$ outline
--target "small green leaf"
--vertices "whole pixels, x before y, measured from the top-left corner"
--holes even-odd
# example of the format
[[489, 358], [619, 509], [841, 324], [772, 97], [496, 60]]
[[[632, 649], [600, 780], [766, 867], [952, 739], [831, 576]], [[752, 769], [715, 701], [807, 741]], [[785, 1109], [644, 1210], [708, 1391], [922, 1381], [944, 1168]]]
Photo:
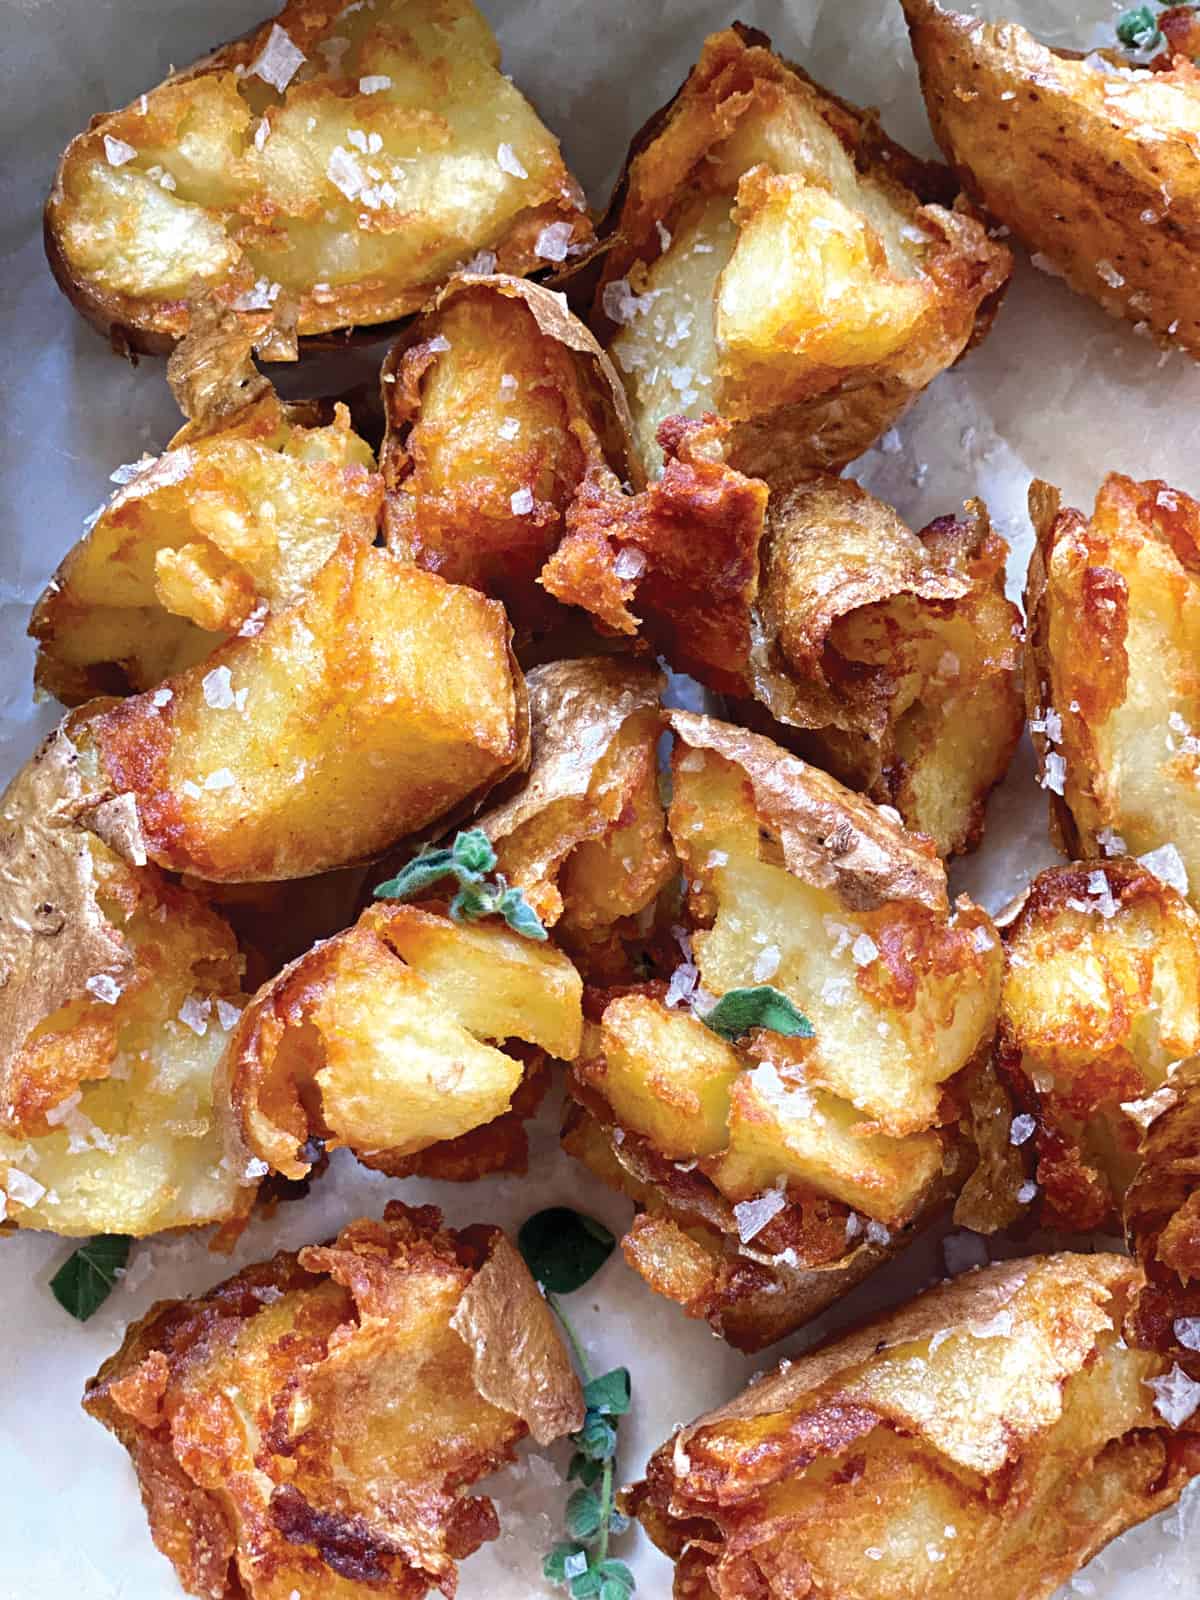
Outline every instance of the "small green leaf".
[[605, 1578], [602, 1582], [599, 1592], [598, 1600], [627, 1600], [633, 1590], [621, 1580], [613, 1578]]
[[100, 1235], [83, 1244], [73, 1253], [50, 1281], [50, 1288], [56, 1299], [73, 1317], [82, 1322], [87, 1320], [107, 1298], [116, 1285], [117, 1273], [127, 1262], [132, 1242], [129, 1237], [120, 1235]]
[[522, 1226], [518, 1235], [518, 1247], [533, 1277], [545, 1290], [559, 1294], [572, 1293], [590, 1280], [612, 1253], [616, 1242], [609, 1230], [593, 1218], [566, 1207], [552, 1207], [534, 1214]]
[[603, 1415], [621, 1416], [628, 1412], [631, 1399], [631, 1382], [628, 1368], [620, 1367], [592, 1379], [584, 1388], [584, 1401], [588, 1409]]
[[581, 1557], [586, 1561], [586, 1553], [581, 1546], [573, 1542], [559, 1542], [546, 1557], [543, 1564], [543, 1574], [550, 1581], [560, 1583], [565, 1582], [568, 1576], [566, 1568], [569, 1559]]
[[783, 993], [768, 984], [755, 987], [733, 989], [724, 994], [714, 1008], [700, 1019], [709, 1029], [730, 1042], [735, 1042], [753, 1028], [762, 1028], [790, 1037], [811, 1038], [814, 1031], [810, 1022]]
[[630, 1568], [623, 1562], [616, 1559], [608, 1558], [598, 1563], [595, 1568], [598, 1574], [607, 1579], [623, 1584], [628, 1592], [633, 1592], [636, 1586], [635, 1578]]
[[406, 900], [423, 892], [448, 875], [455, 875], [455, 863], [450, 849], [424, 849], [395, 876], [376, 887], [374, 893], [377, 898], [397, 900]]
[[456, 921], [475, 921], [494, 914], [498, 908], [498, 897], [495, 890], [487, 884], [465, 883], [451, 901], [449, 909], [452, 919]]
[[630, 1519], [618, 1510], [614, 1509], [609, 1513], [609, 1532], [614, 1536], [620, 1536], [627, 1532], [631, 1524]]
[[593, 1569], [589, 1569], [571, 1580], [570, 1592], [574, 1600], [589, 1600], [589, 1597], [599, 1597], [605, 1580]]
[[526, 901], [522, 889], [512, 886], [503, 892], [498, 908], [508, 926], [514, 931], [526, 937], [541, 941], [548, 940], [547, 931], [534, 910]]
[[581, 1430], [572, 1436], [580, 1453], [595, 1461], [606, 1461], [615, 1454], [616, 1442], [616, 1431], [612, 1424], [596, 1414], [590, 1414]]
[[1144, 50], [1155, 46], [1158, 39], [1165, 41], [1159, 31], [1156, 17], [1149, 6], [1143, 5], [1129, 9], [1118, 18], [1116, 24], [1116, 36], [1121, 44], [1132, 49]]
[[575, 1540], [589, 1541], [599, 1532], [603, 1519], [602, 1507], [598, 1496], [590, 1489], [585, 1488], [576, 1491], [568, 1498], [566, 1509], [566, 1525], [568, 1534]]
[[458, 833], [453, 843], [452, 852], [455, 863], [466, 872], [481, 875], [488, 873], [495, 867], [497, 858], [491, 843], [486, 834], [480, 829], [470, 829]]
[[567, 1476], [569, 1482], [577, 1480], [588, 1487], [594, 1486], [603, 1476], [603, 1464], [576, 1452], [571, 1459]]

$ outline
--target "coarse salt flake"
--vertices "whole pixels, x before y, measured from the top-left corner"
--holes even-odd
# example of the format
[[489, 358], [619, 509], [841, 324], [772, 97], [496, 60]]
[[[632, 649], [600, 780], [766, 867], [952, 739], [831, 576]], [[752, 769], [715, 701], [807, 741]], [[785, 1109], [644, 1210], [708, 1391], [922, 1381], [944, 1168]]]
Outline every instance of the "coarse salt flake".
[[513, 492], [509, 499], [512, 512], [516, 515], [529, 515], [534, 509], [534, 497], [531, 489], [527, 485]]
[[231, 670], [226, 666], [222, 665], [211, 670], [202, 680], [202, 689], [205, 702], [211, 709], [228, 709], [234, 706], [235, 700], [231, 680]]
[[216, 1009], [219, 1025], [223, 1031], [228, 1032], [236, 1025], [241, 1015], [241, 1009], [235, 1005], [219, 997], [216, 1001]]
[[566, 259], [573, 232], [573, 224], [566, 221], [557, 221], [543, 227], [538, 234], [535, 243], [535, 253], [543, 259], [555, 262], [560, 262]]
[[220, 768], [212, 772], [204, 779], [203, 788], [208, 791], [219, 791], [235, 786], [237, 781], [231, 770], [227, 768]]
[[1028, 1204], [1032, 1202], [1038, 1193], [1039, 1186], [1034, 1180], [1027, 1180], [1018, 1187], [1016, 1194], [1016, 1198], [1019, 1204]]
[[655, 297], [653, 292], [640, 296], [633, 292], [627, 279], [621, 277], [605, 285], [602, 296], [602, 306], [605, 315], [614, 323], [624, 325], [632, 321], [634, 317], [647, 311], [652, 304]]
[[879, 957], [879, 948], [869, 934], [863, 932], [856, 937], [851, 948], [851, 955], [856, 965], [862, 967], [868, 966]]
[[1013, 1118], [1010, 1127], [1010, 1145], [1019, 1146], [1030, 1140], [1036, 1130], [1036, 1120], [1032, 1115], [1022, 1114]]
[[497, 431], [500, 438], [506, 441], [513, 441], [519, 436], [521, 426], [520, 421], [517, 417], [510, 417], [504, 419], [499, 426]]
[[116, 167], [123, 166], [136, 157], [137, 151], [135, 147], [120, 139], [107, 134], [103, 138], [106, 159], [109, 165]]
[[1175, 1429], [1181, 1427], [1200, 1407], [1200, 1383], [1191, 1380], [1176, 1362], [1169, 1373], [1159, 1378], [1146, 1380], [1147, 1386], [1155, 1392], [1154, 1409]]
[[1162, 882], [1175, 889], [1184, 897], [1188, 894], [1189, 882], [1186, 868], [1176, 844], [1169, 842], [1137, 858], [1143, 866]]
[[189, 995], [182, 1004], [177, 1014], [177, 1019], [198, 1036], [205, 1036], [212, 1006], [210, 999], [200, 999], [193, 995]]
[[613, 563], [614, 574], [620, 579], [630, 581], [637, 579], [645, 571], [647, 559], [643, 551], [634, 545], [625, 545], [619, 551]]
[[29, 1175], [14, 1167], [9, 1167], [5, 1186], [9, 1199], [24, 1207], [31, 1207], [37, 1204], [47, 1192], [46, 1187]]
[[85, 983], [85, 989], [97, 999], [106, 1004], [113, 1005], [119, 1000], [123, 991], [121, 986], [111, 975], [100, 973], [89, 977]]
[[1175, 1319], [1173, 1326], [1174, 1337], [1180, 1345], [1189, 1350], [1200, 1352], [1200, 1317]]
[[520, 179], [527, 179], [529, 175], [510, 143], [502, 142], [497, 148], [496, 161], [502, 171]]
[[785, 1193], [776, 1189], [771, 1189], [749, 1200], [734, 1205], [733, 1211], [741, 1243], [749, 1243], [787, 1203]]
[[145, 452], [138, 460], [120, 465], [111, 472], [109, 476], [111, 482], [124, 486], [131, 482], [136, 478], [149, 466], [153, 465], [158, 458], [151, 454]]
[[270, 130], [270, 124], [268, 118], [263, 116], [256, 125], [253, 142], [256, 150], [261, 152], [269, 136]]
[[757, 956], [753, 965], [752, 974], [756, 983], [765, 983], [777, 973], [781, 958], [781, 952], [777, 945], [771, 944], [764, 947]]
[[866, 1225], [865, 1232], [865, 1237], [868, 1242], [880, 1246], [888, 1245], [891, 1239], [891, 1234], [886, 1226], [876, 1220], [869, 1220]]
[[359, 78], [359, 93], [369, 96], [388, 90], [392, 87], [392, 80], [390, 76], [385, 74], [371, 74]]
[[512, 396], [518, 391], [519, 387], [518, 381], [514, 375], [510, 373], [503, 373], [499, 381], [499, 386], [501, 394], [507, 396]]
[[231, 302], [233, 310], [244, 311], [263, 310], [270, 309], [279, 295], [282, 286], [277, 282], [271, 282], [267, 277], [260, 277], [249, 290], [240, 292]]
[[272, 27], [262, 51], [248, 69], [249, 75], [259, 77], [280, 93], [284, 91], [305, 59], [304, 55], [293, 42], [287, 32], [276, 23]]
[[336, 145], [332, 151], [326, 169], [326, 175], [330, 182], [349, 200], [355, 200], [361, 193], [365, 184], [365, 176], [354, 157], [342, 145]]
[[1058, 752], [1050, 751], [1045, 758], [1043, 774], [1039, 780], [1042, 786], [1060, 795], [1065, 793], [1066, 761]]

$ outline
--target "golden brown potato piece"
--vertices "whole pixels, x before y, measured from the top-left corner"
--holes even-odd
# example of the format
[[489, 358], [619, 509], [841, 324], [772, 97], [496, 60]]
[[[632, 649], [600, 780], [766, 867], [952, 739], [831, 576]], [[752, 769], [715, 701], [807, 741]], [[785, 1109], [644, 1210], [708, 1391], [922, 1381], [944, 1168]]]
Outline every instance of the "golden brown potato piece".
[[1148, 1279], [1127, 1322], [1127, 1335], [1137, 1343], [1167, 1352], [1200, 1381], [1200, 1063], [1195, 1059], [1178, 1065], [1165, 1092], [1159, 1093], [1141, 1146], [1139, 1170], [1125, 1198], [1124, 1216], [1128, 1239]]
[[1029, 496], [1038, 543], [1031, 559], [1026, 596], [1030, 643], [1026, 661], [1027, 706], [1049, 798], [1054, 839], [1071, 857], [1154, 853], [1149, 865], [1194, 901], [1200, 892], [1200, 733], [1200, 685], [1194, 669], [1200, 642], [1200, 503], [1156, 480], [1140, 483], [1113, 473], [1102, 484], [1090, 522], [1077, 510], [1060, 508], [1058, 492], [1035, 482]]
[[[654, 1260], [646, 1225], [626, 1253], [651, 1281], [741, 1345], [753, 1347], [788, 1331], [782, 1307], [768, 1308], [759, 1322], [739, 1300], [760, 1296], [764, 1279], [785, 1268], [785, 1292], [810, 1316], [825, 1271], [829, 1303], [866, 1246], [899, 1246], [898, 1232], [927, 1217], [962, 1180], [969, 1066], [990, 1043], [1001, 982], [1000, 945], [988, 917], [965, 899], [948, 904], [944, 870], [931, 849], [860, 797], [755, 734], [706, 718], [673, 711], [668, 717], [676, 738], [669, 826], [687, 880], [690, 930], [678, 929], [684, 957], [668, 981], [595, 998], [594, 1016], [573, 1075], [577, 1096], [603, 1129], [580, 1131], [577, 1152], [659, 1218], [653, 1237], [665, 1257], [695, 1228], [688, 1293], [676, 1293], [683, 1269]], [[766, 1024], [727, 1040], [700, 1021], [722, 995], [764, 986], [780, 991], [812, 1023], [813, 1037], [786, 1037]]]
[[345, 537], [300, 599], [155, 690], [115, 704], [97, 703], [76, 713], [85, 782], [94, 800], [123, 805], [137, 826], [132, 846], [163, 867], [219, 882], [304, 877], [380, 853], [399, 838], [481, 794], [526, 762], [528, 744], [526, 694], [509, 648], [509, 628], [502, 607], [471, 590], [450, 585], [379, 548]]
[[681, 91], [636, 137], [621, 187], [595, 305], [596, 328], [626, 379], [640, 449], [649, 468], [659, 464], [656, 431], [665, 418], [715, 412], [734, 422], [730, 460], [743, 471], [768, 475], [770, 469], [839, 468], [870, 447], [928, 383], [985, 331], [1011, 270], [1011, 258], [954, 199], [954, 184], [945, 169], [921, 163], [886, 138], [873, 114], [841, 102], [772, 52], [767, 36], [741, 26], [710, 36]]
[[417, 1600], [432, 1588], [454, 1594], [458, 1563], [500, 1532], [493, 1502], [462, 1491], [514, 1456], [514, 1446], [529, 1433], [542, 1446], [583, 1423], [581, 1390], [550, 1313], [517, 1252], [498, 1229], [484, 1225], [443, 1231], [439, 1211], [391, 1202], [383, 1219], [354, 1221], [331, 1244], [275, 1255], [194, 1300], [162, 1302], [129, 1330], [121, 1348], [88, 1384], [83, 1407], [124, 1443], [138, 1476], [153, 1539], [188, 1591], [211, 1600], [286, 1600], [296, 1594], [339, 1600]]
[[[352, 431], [345, 406], [336, 406], [332, 425], [322, 425], [316, 407], [284, 405], [270, 389], [207, 431], [188, 423], [161, 455], [117, 470], [122, 485], [68, 554], [34, 609], [29, 631], [38, 641], [36, 684], [71, 706], [96, 695], [146, 691], [204, 658], [254, 616], [256, 621], [298, 599], [344, 537], [362, 545], [372, 544], [382, 504], [382, 484], [369, 446]], [[232, 696], [220, 673], [209, 693], [219, 699]]]
[[631, 424], [622, 383], [590, 333], [551, 291], [509, 276], [456, 278], [390, 353], [381, 374], [388, 427], [381, 456], [388, 485], [386, 524], [389, 546], [452, 582], [469, 584], [503, 601], [520, 632], [554, 621], [559, 611], [536, 581], [564, 533], [564, 514], [586, 473], [614, 486], [640, 478], [630, 439]]
[[1200, 1051], [1200, 919], [1180, 895], [1135, 861], [1120, 859], [1052, 868], [1034, 879], [1014, 920], [1005, 928], [1006, 968], [996, 1048], [999, 1074], [1013, 1095], [1012, 1141], [1033, 1154], [1040, 1216], [1046, 1225], [1085, 1232], [1118, 1226], [1124, 1198], [1138, 1168], [1140, 1144], [1147, 1125], [1173, 1099], [1175, 1068]]
[[622, 934], [637, 932], [660, 894], [679, 873], [659, 792], [657, 742], [665, 724], [659, 699], [665, 680], [657, 671], [616, 659], [588, 658], [551, 663], [534, 669], [528, 676], [532, 754], [530, 772], [515, 792], [475, 820], [496, 849], [499, 871], [522, 891], [544, 925], [578, 958], [617, 960]]
[[313, 335], [386, 321], [415, 312], [454, 271], [482, 252], [503, 271], [523, 274], [563, 258], [592, 239], [581, 190], [562, 163], [558, 144], [511, 81], [500, 73], [496, 41], [471, 0], [378, 0], [368, 8], [342, 0], [288, 0], [277, 17], [170, 78], [122, 110], [97, 117], [65, 150], [46, 209], [46, 249], [59, 284], [82, 314], [132, 349], [162, 353], [188, 332], [197, 301], [209, 295], [258, 333]]
[[644, 1481], [626, 1492], [626, 1502], [654, 1541], [677, 1563], [674, 1595], [684, 1600], [958, 1600], [972, 1592], [994, 1600], [1044, 1600], [1117, 1533], [1172, 1504], [1200, 1466], [1200, 1431], [1172, 1400], [1174, 1379], [1163, 1356], [1128, 1348], [1117, 1334], [1139, 1276], [1132, 1262], [1113, 1255], [1059, 1255], [998, 1265], [942, 1285], [842, 1339], [790, 1361], [725, 1406], [686, 1427], [652, 1456]]
[[0, 1189], [8, 1222], [70, 1235], [111, 1232], [135, 1235], [238, 1218], [250, 1210], [259, 1166], [230, 1159], [228, 1113], [214, 1093], [214, 1072], [228, 1032], [240, 1014], [242, 963], [231, 930], [198, 899], [150, 865], [130, 866], [76, 819], [82, 796], [78, 756], [67, 729], [59, 729], [15, 779], [0, 802]]
[[524, 1060], [497, 1047], [514, 1038], [563, 1060], [578, 1052], [582, 1023], [580, 978], [567, 957], [493, 922], [457, 923], [438, 910], [382, 903], [367, 908], [354, 927], [317, 946], [261, 989], [243, 1014], [222, 1063], [220, 1078], [248, 1153], [290, 1178], [306, 1177], [316, 1157], [313, 1140], [327, 1146], [349, 1145], [366, 1164], [388, 1169], [434, 1144], [458, 1139], [507, 1113], [524, 1071]]
[[1064, 276], [1071, 286], [1108, 310], [1200, 355], [1200, 166], [1194, 141], [1200, 125], [1200, 79], [1191, 60], [1177, 59], [1169, 71], [1136, 70], [1112, 51], [1084, 58], [1051, 50], [1014, 22], [989, 24], [926, 0], [902, 0], [934, 135], [966, 191]]

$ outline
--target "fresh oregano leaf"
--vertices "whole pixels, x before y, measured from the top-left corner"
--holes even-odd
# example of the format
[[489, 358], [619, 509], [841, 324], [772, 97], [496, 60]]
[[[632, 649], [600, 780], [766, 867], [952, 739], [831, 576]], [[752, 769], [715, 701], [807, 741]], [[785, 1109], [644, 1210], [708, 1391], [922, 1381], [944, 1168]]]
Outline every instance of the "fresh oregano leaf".
[[525, 899], [523, 891], [516, 887], [510, 887], [503, 892], [499, 904], [499, 910], [508, 926], [515, 932], [529, 938], [541, 941], [548, 938], [547, 932], [539, 917]]
[[593, 1487], [603, 1476], [603, 1463], [593, 1460], [577, 1452], [571, 1459], [567, 1476], [569, 1481], [578, 1481], [587, 1487]]
[[502, 916], [509, 927], [523, 936], [540, 941], [548, 939], [548, 933], [519, 887], [509, 887], [501, 874], [490, 884], [485, 877], [496, 866], [497, 857], [489, 839], [479, 828], [458, 832], [450, 848], [425, 848], [394, 877], [376, 886], [376, 898], [405, 901], [422, 895], [443, 879], [453, 878], [459, 886], [448, 907], [455, 921], [473, 921], [495, 915]]
[[572, 1293], [590, 1280], [611, 1255], [616, 1242], [611, 1232], [595, 1219], [567, 1207], [552, 1207], [534, 1214], [522, 1226], [518, 1235], [519, 1249], [533, 1277], [547, 1291], [557, 1294]]
[[590, 1413], [580, 1431], [572, 1436], [580, 1453], [595, 1461], [604, 1461], [610, 1459], [615, 1452], [616, 1442], [616, 1429], [602, 1417]]
[[118, 1272], [127, 1262], [132, 1242], [128, 1236], [107, 1234], [94, 1237], [79, 1247], [68, 1259], [50, 1281], [50, 1288], [58, 1302], [77, 1320], [85, 1322], [107, 1298], [116, 1285]]
[[592, 1379], [584, 1388], [584, 1400], [587, 1408], [602, 1415], [621, 1416], [629, 1411], [631, 1396], [631, 1382], [628, 1368], [620, 1367]]
[[481, 829], [471, 829], [458, 832], [452, 847], [453, 860], [465, 871], [481, 875], [490, 872], [495, 867], [497, 858], [490, 840]]
[[1120, 43], [1129, 48], [1139, 49], [1158, 32], [1157, 19], [1149, 6], [1141, 5], [1127, 10], [1117, 19], [1115, 27], [1116, 35]]
[[587, 1559], [586, 1553], [581, 1546], [573, 1542], [559, 1542], [545, 1558], [543, 1564], [543, 1574], [549, 1580], [560, 1584], [568, 1579], [567, 1564], [569, 1560], [577, 1560], [582, 1557], [585, 1563]]
[[576, 1490], [568, 1499], [566, 1509], [566, 1528], [572, 1539], [584, 1541], [590, 1540], [599, 1532], [603, 1519], [601, 1503], [597, 1495], [590, 1489]]
[[425, 848], [394, 877], [377, 886], [373, 893], [380, 899], [407, 900], [423, 892], [448, 875], [457, 875], [451, 850]]
[[754, 1028], [762, 1028], [790, 1037], [811, 1038], [814, 1030], [808, 1018], [801, 1013], [787, 996], [769, 984], [753, 987], [732, 989], [722, 996], [715, 1007], [699, 1019], [711, 1030], [732, 1043]]
[[590, 1600], [594, 1597], [600, 1596], [604, 1580], [594, 1569], [590, 1568], [572, 1580], [570, 1592], [574, 1600]]

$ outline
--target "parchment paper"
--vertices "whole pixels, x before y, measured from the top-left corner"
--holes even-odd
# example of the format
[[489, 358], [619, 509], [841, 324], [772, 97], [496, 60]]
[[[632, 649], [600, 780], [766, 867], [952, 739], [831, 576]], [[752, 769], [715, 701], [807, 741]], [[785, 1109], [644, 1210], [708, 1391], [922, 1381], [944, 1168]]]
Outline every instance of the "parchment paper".
[[[55, 707], [31, 705], [32, 648], [23, 635], [30, 605], [90, 511], [108, 496], [111, 469], [163, 444], [178, 423], [160, 362], [130, 369], [75, 315], [53, 285], [42, 258], [40, 208], [59, 150], [95, 111], [118, 105], [265, 14], [260, 0], [7, 0], [4, 10], [5, 269], [0, 277], [8, 394], [0, 444], [6, 525], [0, 560], [0, 743], [5, 780], [55, 718]], [[202, 1235], [138, 1245], [126, 1281], [85, 1327], [69, 1320], [45, 1287], [71, 1246], [44, 1235], [0, 1241], [1, 1600], [172, 1600], [180, 1594], [171, 1570], [152, 1546], [125, 1453], [77, 1408], [83, 1381], [153, 1300], [205, 1289], [246, 1261], [321, 1238], [399, 1192], [412, 1202], [435, 1200], [457, 1226], [481, 1217], [511, 1225], [554, 1201], [584, 1206], [620, 1230], [630, 1208], [557, 1151], [554, 1106], [539, 1122], [531, 1177], [460, 1186], [391, 1181], [340, 1158], [310, 1197], [250, 1226], [233, 1259], [210, 1255]], [[1086, 506], [1106, 469], [1162, 478], [1200, 494], [1200, 370], [1180, 354], [1167, 357], [1021, 258], [1015, 284], [990, 340], [958, 369], [938, 380], [896, 433], [854, 470], [916, 527], [979, 493], [1013, 547], [1013, 591], [1018, 592], [1031, 538], [1024, 505], [1029, 478], [1041, 474]], [[731, 20], [730, 0], [483, 0], [505, 51], [505, 67], [535, 102], [596, 202], [603, 203], [631, 131], [679, 85], [706, 32]], [[807, 1346], [817, 1335], [984, 1257], [982, 1241], [958, 1234], [947, 1243], [928, 1235], [811, 1329], [750, 1362], [650, 1292], [617, 1255], [570, 1306], [596, 1370], [624, 1361], [633, 1371], [634, 1411], [621, 1428], [620, 1472], [631, 1478], [670, 1429], [725, 1399], [757, 1369]], [[744, 0], [735, 14], [769, 31], [778, 46], [843, 95], [881, 107], [889, 132], [923, 152], [933, 152], [896, 0]], [[492, 1481], [505, 1532], [463, 1566], [461, 1600], [529, 1600], [560, 1593], [541, 1581], [541, 1556], [561, 1533], [565, 1488], [552, 1465], [531, 1455]], [[1200, 1598], [1200, 1494], [1118, 1541], [1064, 1592], [1107, 1600]], [[1052, 857], [1028, 747], [992, 804], [984, 850], [954, 872], [959, 885], [995, 909]], [[1102, 0], [987, 0], [988, 13], [1025, 21], [1052, 42], [1088, 48], [1120, 8]], [[647, 1600], [667, 1600], [671, 1569], [638, 1535], [620, 1542]], [[283, 376], [291, 394], [314, 382], [307, 372]], [[363, 376], [372, 358], [360, 353], [348, 361]]]

